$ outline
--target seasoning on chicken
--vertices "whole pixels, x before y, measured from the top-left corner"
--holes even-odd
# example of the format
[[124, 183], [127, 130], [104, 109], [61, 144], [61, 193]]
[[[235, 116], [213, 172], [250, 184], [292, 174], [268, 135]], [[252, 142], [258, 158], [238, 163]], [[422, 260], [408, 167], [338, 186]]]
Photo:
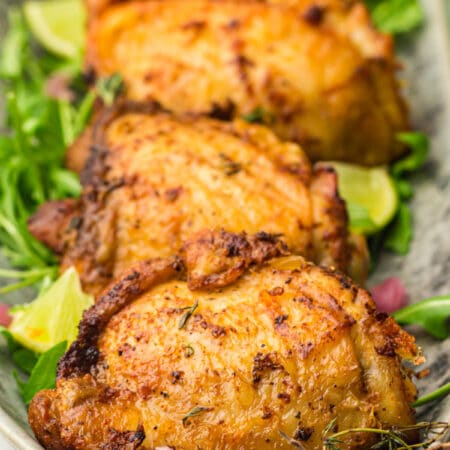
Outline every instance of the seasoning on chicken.
[[333, 169], [319, 165], [312, 169], [302, 149], [295, 144], [280, 142], [267, 128], [240, 120], [228, 123], [205, 118], [178, 118], [163, 112], [146, 113], [137, 106], [123, 104], [104, 115], [94, 130], [93, 149], [83, 177], [84, 191], [80, 202], [75, 205], [71, 199], [65, 209], [59, 201], [43, 206], [30, 221], [30, 231], [62, 256], [62, 268], [75, 264], [86, 291], [96, 293], [131, 264], [148, 258], [172, 255], [195, 232], [204, 229], [224, 229], [231, 232], [270, 233], [280, 235], [291, 251], [317, 263], [338, 268], [345, 271], [352, 266], [352, 277], [364, 280], [367, 274], [367, 251], [363, 237], [357, 243], [348, 236], [345, 204], [338, 195], [336, 175]]
[[89, 21], [87, 63], [100, 77], [118, 72], [124, 77], [127, 97], [139, 101], [157, 101], [166, 108], [178, 113], [209, 114], [221, 118], [240, 117], [260, 111], [266, 123], [282, 138], [300, 143], [313, 160], [342, 160], [369, 165], [388, 163], [402, 154], [404, 146], [396, 140], [396, 133], [408, 129], [407, 112], [394, 75], [397, 65], [393, 56], [391, 38], [376, 31], [363, 4], [359, 2], [350, 5], [338, 0], [308, 1], [302, 0], [290, 2], [293, 6], [252, 1], [168, 0], [164, 1], [132, 1], [109, 6]]
[[[413, 337], [400, 328], [391, 317], [377, 312], [370, 296], [344, 276], [315, 266], [296, 256], [287, 256], [284, 243], [272, 235], [249, 235], [207, 231], [200, 233], [185, 245], [178, 256], [148, 260], [130, 269], [109, 287], [82, 319], [79, 336], [59, 363], [56, 389], [42, 391], [35, 396], [29, 408], [29, 422], [39, 441], [49, 449], [134, 448], [219, 449], [289, 449], [293, 446], [309, 450], [322, 448], [322, 432], [333, 419], [339, 431], [356, 427], [378, 428], [414, 424], [414, 415], [410, 405], [417, 394], [401, 359], [421, 362]], [[345, 449], [369, 449], [379, 437], [369, 433], [355, 433], [343, 438]]]

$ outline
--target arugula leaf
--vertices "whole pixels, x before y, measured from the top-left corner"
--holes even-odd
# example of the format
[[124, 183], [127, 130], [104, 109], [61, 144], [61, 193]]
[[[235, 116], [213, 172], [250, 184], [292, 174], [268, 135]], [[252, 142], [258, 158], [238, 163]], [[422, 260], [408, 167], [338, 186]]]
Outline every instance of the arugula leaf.
[[394, 163], [390, 170], [392, 176], [400, 199], [401, 199], [397, 213], [392, 222], [387, 229], [384, 238], [383, 247], [399, 254], [406, 254], [408, 253], [413, 234], [412, 214], [406, 201], [413, 197], [413, 190], [410, 182], [404, 178], [411, 173], [418, 170], [424, 165], [429, 153], [429, 140], [428, 136], [420, 132], [406, 132], [397, 134], [397, 140], [408, 145], [410, 151], [405, 157]]
[[429, 140], [428, 136], [420, 132], [406, 132], [397, 134], [397, 140], [407, 145], [411, 152], [405, 157], [393, 164], [391, 171], [392, 175], [397, 178], [419, 169], [424, 165], [429, 153]]
[[56, 377], [56, 371], [58, 362], [65, 352], [67, 347], [67, 342], [65, 341], [56, 345], [46, 352], [41, 354], [29, 377], [28, 381], [24, 382], [19, 379], [17, 373], [15, 373], [16, 380], [22, 397], [27, 406], [28, 405], [36, 393], [44, 389], [51, 389], [55, 387]]
[[10, 353], [13, 360], [18, 367], [22, 370], [28, 374], [30, 374], [35, 366], [38, 359], [38, 355], [34, 352], [28, 349], [24, 348], [21, 344], [17, 342], [9, 331], [5, 327], [0, 327], [0, 332], [4, 337], [7, 343], [9, 353]]
[[22, 60], [16, 56], [22, 54], [24, 48], [26, 44], [26, 34], [22, 24], [20, 15], [18, 11], [13, 9], [9, 9], [8, 16], [10, 27], [10, 32], [5, 36], [1, 50], [0, 69], [0, 75], [4, 77], [15, 77], [19, 75], [22, 69], [21, 66]]
[[413, 235], [412, 215], [408, 206], [404, 202], [400, 202], [398, 211], [393, 221], [389, 226], [386, 233], [383, 245], [386, 249], [390, 250], [399, 254], [404, 255], [408, 253]]
[[[43, 201], [80, 195], [81, 187], [77, 176], [63, 167], [65, 149], [81, 132], [89, 119], [95, 96], [94, 92], [87, 93], [87, 86], [81, 74], [81, 61], [79, 57], [69, 60], [56, 57], [38, 49], [19, 9], [11, 8], [9, 14], [9, 27], [0, 52], [0, 78], [4, 85], [7, 103], [6, 132], [0, 138], [0, 165], [1, 169], [0, 186], [0, 247], [9, 260], [10, 264], [25, 271], [26, 277], [19, 276], [20, 281], [2, 288], [0, 293], [39, 283], [43, 283], [56, 276], [56, 260], [53, 254], [30, 234], [27, 227], [28, 218]], [[46, 93], [47, 79], [57, 73], [63, 73], [73, 80], [79, 95], [72, 103], [48, 97]]]
[[384, 32], [397, 34], [409, 32], [422, 24], [424, 20], [424, 14], [421, 6], [419, 0], [366, 0], [367, 6], [370, 12], [375, 25]]
[[433, 297], [408, 306], [393, 313], [393, 317], [401, 324], [405, 325], [412, 324], [416, 324], [421, 326], [429, 333], [436, 338], [441, 340], [447, 338], [449, 335], [447, 320], [450, 316], [450, 295], [447, 296]]
[[404, 201], [408, 200], [412, 198], [414, 193], [412, 186], [410, 182], [404, 179], [400, 178], [396, 178], [392, 177], [399, 199]]

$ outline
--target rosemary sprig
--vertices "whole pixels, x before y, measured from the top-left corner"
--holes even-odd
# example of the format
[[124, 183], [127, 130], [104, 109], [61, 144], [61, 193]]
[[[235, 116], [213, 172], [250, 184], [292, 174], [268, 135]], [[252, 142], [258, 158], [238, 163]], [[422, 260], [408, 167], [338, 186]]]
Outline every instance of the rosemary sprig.
[[291, 445], [302, 450], [305, 450], [305, 448], [302, 443], [295, 439], [290, 437], [286, 433], [281, 430], [279, 430], [280, 435]]
[[108, 77], [103, 78], [99, 79], [96, 85], [97, 91], [99, 96], [103, 101], [106, 106], [111, 106], [116, 98], [123, 92], [124, 88], [124, 83], [123, 79], [120, 74], [116, 73]]
[[184, 308], [182, 309], [187, 309], [187, 310], [183, 315], [180, 320], [178, 327], [178, 329], [183, 329], [186, 325], [189, 319], [198, 307], [198, 299], [192, 306]]
[[193, 408], [182, 418], [182, 423], [185, 427], [189, 418], [195, 417], [206, 411], [209, 411], [213, 408], [201, 406], [197, 406]]
[[[354, 428], [345, 430], [329, 435], [329, 431], [334, 427], [335, 419], [333, 423], [330, 427], [331, 422], [326, 428], [323, 434], [323, 450], [341, 450], [339, 444], [343, 442], [340, 438], [353, 433], [371, 433], [379, 435], [380, 439], [377, 443], [372, 446], [371, 449], [386, 448], [390, 450], [410, 450], [422, 447], [426, 448], [438, 440], [444, 439], [450, 426], [449, 422], [421, 422], [414, 425], [399, 427], [394, 427], [387, 429], [365, 428]], [[414, 444], [408, 444], [405, 440], [406, 433], [411, 431], [421, 431], [424, 433], [422, 442]]]

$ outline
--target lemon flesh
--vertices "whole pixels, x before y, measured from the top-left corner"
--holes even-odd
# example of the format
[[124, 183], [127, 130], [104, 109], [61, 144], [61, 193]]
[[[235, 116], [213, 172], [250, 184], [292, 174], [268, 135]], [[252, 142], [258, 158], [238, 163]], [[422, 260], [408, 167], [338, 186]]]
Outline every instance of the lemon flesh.
[[398, 208], [399, 201], [394, 182], [385, 167], [368, 168], [351, 164], [336, 162], [331, 162], [330, 165], [335, 168], [338, 175], [338, 184], [339, 192], [341, 196], [354, 211], [357, 207], [361, 211], [365, 211], [370, 219], [365, 225], [351, 226], [352, 231], [368, 234], [372, 234], [386, 226], [393, 218]]
[[81, 52], [84, 46], [86, 13], [82, 0], [48, 0], [40, 1], [36, 0], [26, 1], [23, 7], [24, 14], [33, 34], [42, 46], [50, 52], [68, 58], [73, 58], [78, 56]]
[[29, 304], [16, 306], [9, 311], [13, 318], [9, 330], [15, 339], [27, 348], [40, 353], [44, 352], [61, 342], [66, 340], [69, 344], [75, 340], [78, 332], [78, 325], [81, 319], [83, 311], [93, 304], [93, 297], [82, 292], [78, 274], [72, 266], [42, 295]]

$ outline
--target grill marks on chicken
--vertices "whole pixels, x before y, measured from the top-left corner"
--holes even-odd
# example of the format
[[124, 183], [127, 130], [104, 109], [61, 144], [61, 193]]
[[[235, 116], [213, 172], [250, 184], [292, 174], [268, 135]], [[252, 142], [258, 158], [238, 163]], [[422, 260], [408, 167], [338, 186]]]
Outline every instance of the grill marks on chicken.
[[[328, 423], [335, 417], [338, 429], [412, 424], [414, 420], [410, 404], [417, 392], [401, 365], [401, 358], [419, 360], [413, 338], [399, 328], [392, 318], [377, 314], [370, 296], [342, 275], [316, 267], [295, 256], [273, 257], [284, 253], [283, 244], [274, 237], [201, 232], [185, 245], [179, 256], [143, 262], [131, 269], [106, 291], [83, 317], [78, 338], [60, 362], [56, 390], [41, 391], [32, 401], [29, 411], [30, 424], [41, 443], [53, 449], [113, 448], [113, 436], [127, 448], [173, 447], [179, 449], [214, 448], [246, 448], [253, 449], [292, 448], [280, 432], [301, 442], [307, 450], [321, 448], [321, 434]], [[346, 448], [369, 448], [373, 443], [373, 435], [361, 434], [348, 436]], [[223, 273], [223, 267], [246, 267], [227, 286], [216, 276]], [[195, 279], [199, 270], [203, 273], [204, 261], [214, 261], [205, 278], [191, 290], [185, 280]], [[179, 325], [188, 310], [192, 313]]]
[[357, 267], [362, 278], [366, 276], [367, 256], [364, 243], [360, 254], [348, 237], [345, 205], [338, 195], [335, 173], [326, 167], [312, 168], [302, 150], [295, 144], [281, 142], [266, 128], [241, 121], [227, 123], [208, 119], [176, 118], [164, 112], [139, 111], [139, 106], [119, 105], [100, 120], [94, 133], [93, 150], [82, 178], [84, 187], [82, 198], [71, 221], [64, 217], [64, 223], [70, 223], [62, 243], [48, 235], [48, 216], [56, 231], [55, 216], [48, 205], [42, 208], [32, 222], [31, 231], [38, 237], [46, 233], [47, 244], [59, 243], [52, 248], [61, 250], [62, 268], [74, 265], [79, 271], [84, 288], [96, 293], [132, 263], [154, 257], [170, 256], [196, 231], [222, 229], [229, 231], [279, 235], [290, 250], [320, 264], [332, 265], [344, 271], [351, 266]]
[[87, 64], [101, 77], [119, 71], [125, 80], [127, 97], [136, 101], [157, 101], [166, 108], [178, 113], [207, 114], [242, 116], [262, 107], [269, 119], [268, 124], [281, 138], [300, 142], [313, 160], [345, 160], [370, 165], [386, 163], [399, 156], [405, 148], [395, 140], [395, 134], [408, 128], [407, 112], [394, 77], [395, 64], [391, 39], [375, 31], [364, 6], [358, 2], [349, 8], [342, 1], [300, 2], [293, 6], [251, 1], [201, 1], [168, 0], [164, 1], [135, 1], [122, 3], [106, 8], [102, 14], [93, 16], [89, 28]]

